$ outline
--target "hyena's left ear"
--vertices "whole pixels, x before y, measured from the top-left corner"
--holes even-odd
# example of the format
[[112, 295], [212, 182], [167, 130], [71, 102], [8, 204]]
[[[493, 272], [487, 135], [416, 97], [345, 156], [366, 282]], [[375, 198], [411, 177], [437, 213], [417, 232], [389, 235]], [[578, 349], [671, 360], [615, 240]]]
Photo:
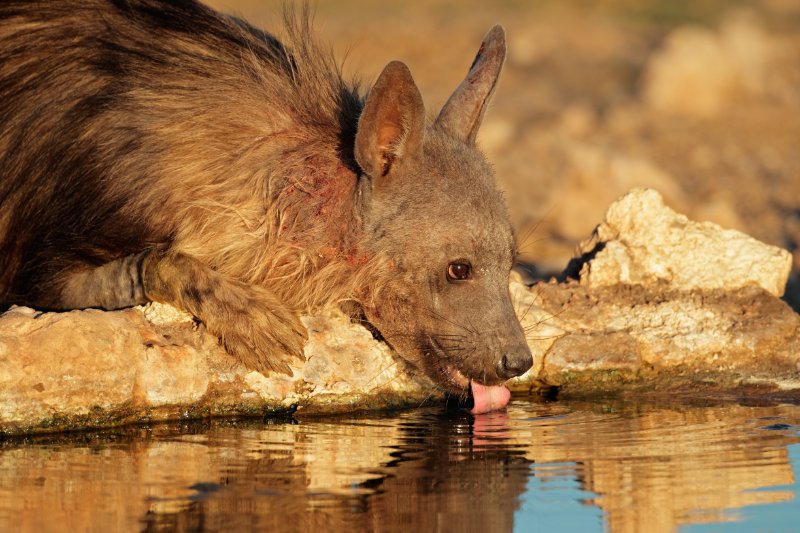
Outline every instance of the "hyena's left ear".
[[387, 175], [394, 174], [403, 167], [405, 162], [414, 158], [421, 152], [424, 134], [425, 111], [421, 95], [407, 66], [399, 61], [392, 61], [385, 67], [370, 91], [359, 120], [355, 139], [354, 154], [357, 162], [363, 171], [379, 183]]
[[474, 61], [465, 79], [457, 88], [445, 104], [436, 120], [435, 125], [451, 135], [473, 145], [480, 124], [488, 102], [495, 88], [506, 56], [505, 33], [501, 25], [496, 25], [488, 32], [481, 45]]

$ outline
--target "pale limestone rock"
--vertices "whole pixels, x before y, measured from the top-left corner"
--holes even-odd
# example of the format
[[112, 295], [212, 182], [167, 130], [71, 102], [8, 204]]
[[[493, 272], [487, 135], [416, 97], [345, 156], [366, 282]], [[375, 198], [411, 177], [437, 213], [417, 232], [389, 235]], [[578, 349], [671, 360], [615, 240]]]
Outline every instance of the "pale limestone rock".
[[313, 317], [303, 316], [301, 320], [308, 331], [309, 337], [305, 349], [307, 361], [301, 372], [303, 380], [313, 388], [313, 393], [323, 393], [332, 389], [338, 393], [348, 393], [371, 390], [380, 384], [388, 383], [390, 387], [395, 387], [398, 391], [411, 386], [412, 382], [404, 371], [403, 366], [393, 356], [388, 346], [384, 343], [376, 342], [371, 333], [365, 328], [352, 323], [346, 316], [337, 311], [330, 310], [320, 315]]
[[610, 206], [602, 223], [598, 226], [592, 238], [582, 244], [579, 249], [580, 254], [594, 254], [593, 259], [584, 265], [580, 275], [582, 285], [592, 288], [603, 287], [620, 283], [650, 285], [659, 284], [679, 290], [716, 289], [734, 290], [750, 285], [757, 285], [778, 297], [783, 294], [792, 267], [792, 256], [785, 250], [764, 244], [736, 230], [725, 230], [710, 222], [695, 222], [665, 206], [661, 195], [654, 190], [635, 189]]
[[294, 368], [294, 376], [251, 372], [225, 353], [215, 340], [188, 315], [166, 305], [150, 304], [138, 308], [114, 312], [92, 310], [45, 314], [17, 306], [0, 316], [0, 432], [9, 433], [110, 425], [139, 420], [159, 420], [201, 415], [271, 412], [296, 408], [328, 411], [349, 408], [377, 408], [423, 401], [430, 393], [429, 384], [411, 378], [385, 344], [374, 340], [370, 332], [335, 309], [302, 319], [310, 334], [305, 350], [307, 364]]
[[[90, 311], [55, 314], [41, 314], [25, 308], [14, 308], [3, 315], [0, 331], [0, 421], [32, 420], [38, 422], [56, 416], [85, 415], [93, 409], [110, 409], [130, 400], [136, 380], [137, 367], [134, 362], [142, 350], [135, 327], [124, 313], [109, 314], [98, 311]], [[116, 357], [117, 353], [129, 353], [133, 356], [127, 359]], [[88, 366], [87, 354], [94, 354]], [[92, 379], [84, 379], [91, 372]]]
[[138, 358], [135, 386], [141, 400], [148, 405], [155, 407], [195, 403], [201, 400], [208, 390], [209, 380], [209, 371], [206, 355], [195, 347], [188, 345], [184, 346], [144, 346]]
[[282, 406], [288, 408], [299, 400], [299, 396], [293, 393], [292, 381], [290, 378], [280, 375], [267, 377], [259, 372], [251, 371], [244, 376], [244, 380], [248, 387], [251, 389], [252, 393], [244, 393], [251, 397], [258, 395], [262, 400], [269, 402], [277, 402]]
[[573, 392], [634, 387], [653, 389], [668, 389], [676, 375], [696, 386], [708, 381], [722, 388], [747, 384], [768, 383], [777, 388], [795, 389], [800, 373], [800, 317], [778, 298], [755, 286], [749, 286], [730, 291], [716, 289], [672, 290], [666, 287], [617, 284], [612, 286], [590, 288], [572, 282], [565, 284], [540, 284], [535, 287], [541, 312], [558, 316], [559, 327], [565, 331], [544, 353], [535, 353], [541, 359], [534, 377], [538, 382], [565, 387]]
[[173, 325], [185, 323], [189, 324], [194, 322], [192, 315], [186, 312], [169, 305], [157, 302], [151, 302], [141, 306], [137, 306], [137, 309], [141, 310], [147, 320], [154, 325]]
[[[592, 238], [579, 248], [580, 281], [540, 283], [528, 289], [512, 280], [511, 292], [524, 325], [535, 362], [529, 374], [511, 382], [514, 389], [552, 384], [572, 393], [629, 388], [663, 389], [673, 387], [676, 379], [722, 388], [769, 383], [773, 387], [797, 392], [800, 375], [800, 317], [776, 296], [782, 294], [792, 263], [788, 252], [759, 242], [739, 232], [722, 229], [711, 223], [695, 223], [665, 207], [659, 194], [652, 190], [636, 189], [612, 205]], [[566, 271], [574, 276], [576, 264]]]

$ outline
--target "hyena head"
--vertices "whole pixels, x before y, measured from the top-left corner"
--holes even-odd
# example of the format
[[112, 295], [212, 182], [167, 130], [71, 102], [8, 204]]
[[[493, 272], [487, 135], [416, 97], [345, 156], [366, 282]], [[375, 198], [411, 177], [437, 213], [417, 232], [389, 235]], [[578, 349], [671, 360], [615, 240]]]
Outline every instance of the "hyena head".
[[406, 65], [393, 61], [382, 72], [369, 94], [358, 125], [354, 155], [365, 176], [364, 245], [368, 254], [386, 259], [386, 267], [380, 274], [380, 288], [363, 305], [366, 317], [402, 356], [444, 388], [454, 392], [463, 392], [473, 383], [494, 387], [529, 370], [533, 360], [510, 297], [508, 283], [514, 255], [513, 234], [502, 196], [496, 189], [492, 168], [475, 146], [475, 138], [486, 104], [496, 84], [505, 56], [504, 32], [498, 25], [488, 33], [468, 74], [432, 124], [426, 125], [423, 101]]

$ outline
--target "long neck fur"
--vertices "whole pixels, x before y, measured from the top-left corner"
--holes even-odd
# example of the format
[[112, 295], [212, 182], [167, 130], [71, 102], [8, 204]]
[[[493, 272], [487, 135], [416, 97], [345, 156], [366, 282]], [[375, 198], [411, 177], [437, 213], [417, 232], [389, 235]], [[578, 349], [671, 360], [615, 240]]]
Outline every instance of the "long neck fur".
[[[249, 282], [267, 285], [299, 310], [352, 295], [365, 262], [357, 246], [360, 230], [359, 175], [351, 148], [363, 100], [356, 83], [345, 83], [331, 53], [312, 38], [308, 13], [286, 16], [283, 42], [234, 18], [223, 16], [196, 2], [156, 0], [65, 0], [39, 4], [36, 10], [0, 6], [0, 63], [10, 79], [37, 86], [34, 92], [0, 108], [6, 131], [18, 136], [0, 136], [2, 164], [24, 176], [28, 186], [21, 192], [0, 185], [0, 200], [31, 207], [14, 211], [19, 220], [0, 220], [0, 248], [15, 258], [0, 262], [24, 261], [30, 274], [23, 284], [35, 283], [34, 273], [64, 268], [72, 262], [101, 263], [139, 250], [143, 247], [168, 242], [176, 249], [193, 255], [221, 272]], [[37, 257], [24, 258], [16, 252], [25, 248], [24, 239], [53, 243], [50, 249], [39, 243]], [[29, 227], [27, 236], [13, 236], [5, 230], [14, 227]], [[52, 154], [52, 159], [32, 158], [24, 154]], [[47, 121], [40, 120], [42, 109], [48, 109]], [[93, 205], [91, 214], [80, 207]]]

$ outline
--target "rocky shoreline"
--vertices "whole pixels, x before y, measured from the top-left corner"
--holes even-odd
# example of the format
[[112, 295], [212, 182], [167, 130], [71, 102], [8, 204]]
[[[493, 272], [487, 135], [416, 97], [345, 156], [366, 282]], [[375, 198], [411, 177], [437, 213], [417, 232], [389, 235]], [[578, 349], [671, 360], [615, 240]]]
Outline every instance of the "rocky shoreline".
[[[583, 243], [562, 279], [527, 286], [515, 274], [510, 288], [535, 358], [532, 370], [508, 385], [515, 391], [578, 396], [640, 394], [800, 401], [800, 317], [781, 298], [793, 261], [788, 252], [710, 223], [696, 223], [667, 208], [657, 192], [638, 188], [614, 203], [590, 239]], [[114, 312], [91, 310], [47, 314], [16, 306], [0, 316], [0, 435], [28, 434], [215, 416], [278, 416], [406, 407], [443, 399], [440, 392], [422, 378], [413, 378], [385, 344], [334, 308], [302, 320], [309, 331], [305, 364], [295, 369], [293, 377], [252, 373], [227, 355], [193, 318], [164, 305], [154, 305]]]

